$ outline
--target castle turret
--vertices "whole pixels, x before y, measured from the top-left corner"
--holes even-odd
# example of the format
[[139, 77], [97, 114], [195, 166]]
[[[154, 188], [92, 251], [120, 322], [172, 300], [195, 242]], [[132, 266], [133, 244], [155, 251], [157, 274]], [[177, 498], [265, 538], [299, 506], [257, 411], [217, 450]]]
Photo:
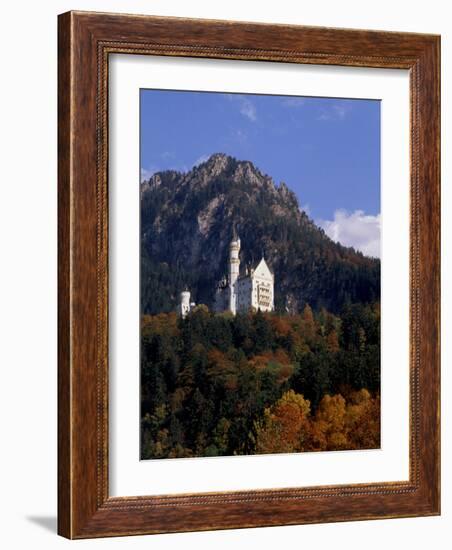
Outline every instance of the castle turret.
[[237, 309], [237, 282], [239, 275], [240, 261], [239, 257], [240, 249], [240, 239], [237, 235], [234, 227], [232, 240], [230, 244], [229, 251], [229, 284], [230, 288], [229, 299], [229, 308], [231, 312], [235, 314]]
[[190, 298], [191, 294], [188, 290], [185, 290], [181, 292], [180, 296], [179, 313], [183, 318], [190, 312], [191, 306]]

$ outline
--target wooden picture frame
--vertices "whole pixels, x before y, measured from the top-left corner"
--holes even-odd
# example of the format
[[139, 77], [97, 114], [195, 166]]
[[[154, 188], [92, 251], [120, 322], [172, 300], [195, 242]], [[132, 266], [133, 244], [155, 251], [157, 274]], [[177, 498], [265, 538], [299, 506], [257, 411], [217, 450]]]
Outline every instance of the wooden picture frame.
[[[432, 515], [440, 514], [440, 405], [439, 339], [440, 319], [440, 37], [432, 35], [232, 22], [83, 12], [69, 12], [59, 16], [58, 109], [58, 207], [59, 211], [58, 278], [59, 307], [58, 326], [58, 532], [65, 537], [77, 538], [297, 524]], [[110, 497], [108, 487], [108, 60], [111, 53], [199, 57], [311, 64], [408, 69], [410, 74], [411, 132], [410, 167], [410, 481], [214, 493], [135, 497]]]

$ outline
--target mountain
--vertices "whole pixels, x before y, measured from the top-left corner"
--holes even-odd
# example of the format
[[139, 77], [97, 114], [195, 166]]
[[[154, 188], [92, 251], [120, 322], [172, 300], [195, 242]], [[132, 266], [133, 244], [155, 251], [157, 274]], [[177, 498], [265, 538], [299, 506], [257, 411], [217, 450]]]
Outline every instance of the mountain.
[[152, 314], [173, 310], [179, 299], [179, 294], [186, 286], [191, 291], [193, 300], [211, 307], [217, 283], [227, 271], [228, 250], [234, 224], [241, 239], [241, 261], [243, 265], [256, 263], [263, 255], [275, 275], [275, 306], [278, 311], [298, 312], [307, 302], [316, 310], [323, 307], [332, 312], [338, 312], [345, 302], [372, 302], [380, 299], [380, 262], [334, 242], [300, 208], [296, 195], [283, 183], [276, 185], [272, 178], [262, 173], [249, 161], [241, 161], [219, 152], [188, 172], [166, 171], [155, 174], [141, 185], [141, 309], [143, 313]]

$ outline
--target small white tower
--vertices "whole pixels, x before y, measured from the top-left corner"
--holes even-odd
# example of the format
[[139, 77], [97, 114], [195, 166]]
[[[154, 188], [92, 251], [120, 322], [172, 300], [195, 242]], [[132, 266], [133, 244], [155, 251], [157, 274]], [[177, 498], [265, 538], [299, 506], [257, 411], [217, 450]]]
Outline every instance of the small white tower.
[[230, 288], [229, 297], [229, 308], [232, 313], [236, 315], [237, 308], [238, 282], [240, 263], [239, 255], [240, 251], [240, 239], [237, 235], [234, 226], [233, 233], [233, 237], [229, 249], [230, 252], [229, 257], [229, 284]]
[[187, 290], [183, 290], [180, 295], [180, 299], [179, 312], [183, 319], [184, 318], [185, 318], [188, 313], [189, 313], [191, 308], [190, 297], [191, 296], [189, 291]]

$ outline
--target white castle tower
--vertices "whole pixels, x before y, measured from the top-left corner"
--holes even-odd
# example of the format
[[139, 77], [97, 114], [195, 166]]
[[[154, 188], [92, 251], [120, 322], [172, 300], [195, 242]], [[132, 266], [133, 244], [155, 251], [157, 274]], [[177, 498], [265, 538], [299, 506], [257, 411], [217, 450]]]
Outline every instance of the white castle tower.
[[190, 298], [191, 294], [188, 290], [185, 290], [181, 292], [180, 297], [179, 311], [178, 312], [182, 317], [183, 318], [189, 313], [192, 306], [190, 302]]
[[229, 249], [229, 310], [235, 315], [237, 308], [238, 282], [240, 265], [239, 252], [240, 254], [240, 239], [237, 235], [234, 226], [233, 233], [233, 237]]

